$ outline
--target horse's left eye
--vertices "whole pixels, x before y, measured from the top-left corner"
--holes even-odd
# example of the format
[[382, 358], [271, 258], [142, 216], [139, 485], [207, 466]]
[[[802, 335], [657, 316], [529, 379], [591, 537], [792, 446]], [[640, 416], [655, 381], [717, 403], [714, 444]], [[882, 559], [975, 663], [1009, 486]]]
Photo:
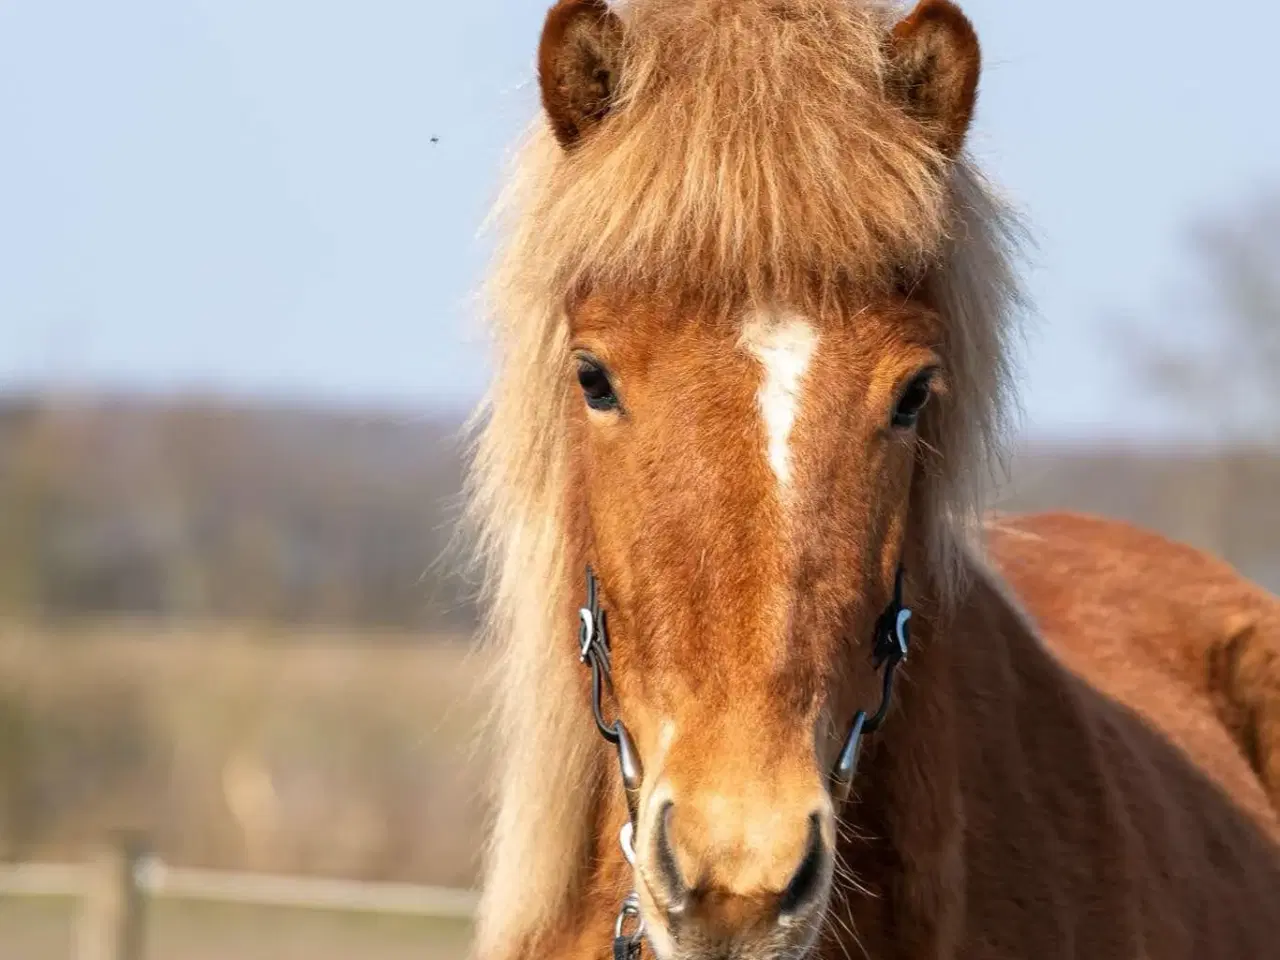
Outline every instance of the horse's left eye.
[[917, 423], [920, 415], [933, 393], [933, 381], [936, 374], [936, 370], [930, 369], [922, 372], [912, 379], [899, 397], [892, 419], [893, 426], [899, 428], [913, 428]]
[[578, 362], [578, 380], [588, 406], [593, 409], [601, 411], [615, 410], [618, 406], [618, 399], [606, 370], [596, 361], [586, 358], [580, 358]]

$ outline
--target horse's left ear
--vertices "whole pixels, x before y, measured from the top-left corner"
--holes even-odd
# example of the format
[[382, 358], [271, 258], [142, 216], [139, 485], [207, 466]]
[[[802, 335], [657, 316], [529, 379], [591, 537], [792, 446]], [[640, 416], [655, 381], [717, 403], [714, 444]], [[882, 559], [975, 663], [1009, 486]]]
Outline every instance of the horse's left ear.
[[538, 50], [538, 73], [542, 102], [554, 134], [565, 149], [570, 149], [609, 113], [618, 83], [618, 74], [622, 53], [623, 29], [621, 21], [604, 0], [560, 0], [548, 13]]
[[889, 88], [911, 114], [923, 123], [935, 136], [937, 147], [950, 157], [956, 155], [962, 146], [972, 118], [981, 64], [979, 41], [973, 26], [957, 6], [947, 0], [922, 0], [912, 12], [895, 26], [889, 37]]

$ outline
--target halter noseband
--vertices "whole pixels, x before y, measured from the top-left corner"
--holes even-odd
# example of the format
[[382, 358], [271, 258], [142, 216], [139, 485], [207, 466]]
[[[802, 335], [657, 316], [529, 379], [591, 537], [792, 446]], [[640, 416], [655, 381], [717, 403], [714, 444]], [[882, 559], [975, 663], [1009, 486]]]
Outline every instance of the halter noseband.
[[[629, 816], [618, 838], [626, 861], [635, 866], [634, 838], [643, 770], [638, 752], [620, 716], [609, 723], [604, 718], [602, 703], [605, 686], [613, 691], [609, 643], [604, 612], [599, 603], [599, 583], [591, 567], [587, 566], [587, 604], [579, 610], [579, 659], [591, 669], [593, 718], [602, 737], [616, 748]], [[831, 795], [838, 805], [848, 799], [856, 772], [863, 736], [879, 731], [891, 704], [896, 670], [907, 657], [909, 649], [911, 611], [903, 602], [904, 571], [900, 564], [896, 573], [892, 600], [876, 620], [871, 661], [875, 670], [884, 669], [881, 702], [873, 715], [857, 709], [842, 748], [829, 775]], [[613, 960], [638, 960], [645, 930], [640, 916], [638, 895], [633, 889], [622, 902], [615, 924], [613, 943]]]

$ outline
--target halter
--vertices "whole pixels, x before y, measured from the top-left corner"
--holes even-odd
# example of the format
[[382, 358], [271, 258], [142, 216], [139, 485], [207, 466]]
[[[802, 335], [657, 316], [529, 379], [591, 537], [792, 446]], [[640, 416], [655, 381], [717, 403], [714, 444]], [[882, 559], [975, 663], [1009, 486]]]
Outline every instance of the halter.
[[[635, 866], [634, 838], [643, 770], [636, 747], [620, 717], [608, 724], [603, 713], [602, 700], [605, 686], [613, 690], [609, 643], [604, 612], [599, 603], [599, 584], [591, 567], [587, 566], [587, 604], [579, 610], [579, 659], [591, 669], [593, 718], [602, 737], [616, 748], [629, 816], [620, 833], [618, 842], [629, 865]], [[848, 799], [856, 772], [863, 736], [879, 731], [890, 708], [896, 670], [908, 655], [910, 609], [903, 604], [904, 571], [900, 564], [896, 573], [892, 600], [876, 620], [871, 661], [875, 670], [884, 669], [881, 702], [872, 716], [860, 709], [854, 715], [845, 742], [829, 775], [831, 795], [838, 805]], [[645, 926], [640, 916], [638, 895], [633, 889], [623, 900], [616, 918], [612, 945], [614, 960], [639, 960]]]

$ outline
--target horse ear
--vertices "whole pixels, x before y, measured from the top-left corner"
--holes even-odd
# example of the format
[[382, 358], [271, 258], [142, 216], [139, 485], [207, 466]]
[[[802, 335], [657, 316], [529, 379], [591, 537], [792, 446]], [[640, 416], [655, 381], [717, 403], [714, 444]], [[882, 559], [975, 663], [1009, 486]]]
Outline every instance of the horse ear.
[[561, 0], [548, 12], [539, 47], [538, 68], [542, 102], [554, 133], [564, 149], [570, 149], [608, 114], [617, 86], [623, 36], [622, 22], [604, 0]]
[[932, 131], [939, 149], [950, 157], [959, 152], [971, 122], [976, 97], [981, 61], [979, 42], [973, 26], [957, 6], [947, 0], [921, 0], [917, 7], [892, 30], [889, 41], [889, 88], [911, 114]]

